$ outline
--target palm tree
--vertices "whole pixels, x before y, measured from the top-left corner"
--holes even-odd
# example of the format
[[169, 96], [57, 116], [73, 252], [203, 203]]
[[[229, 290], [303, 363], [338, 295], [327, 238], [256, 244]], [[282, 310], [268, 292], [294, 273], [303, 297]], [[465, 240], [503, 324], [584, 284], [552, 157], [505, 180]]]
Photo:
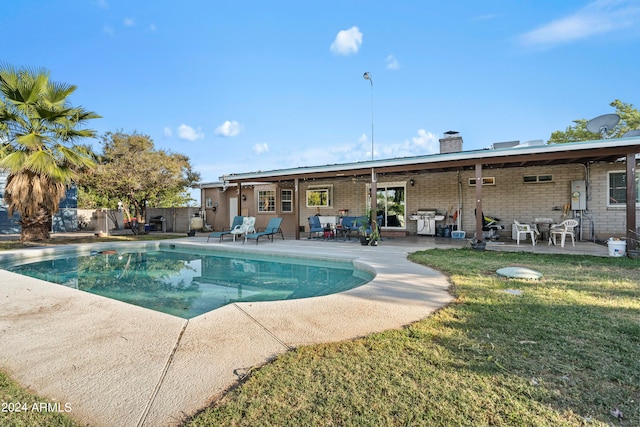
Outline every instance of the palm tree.
[[95, 136], [94, 130], [80, 128], [86, 120], [101, 117], [94, 113], [69, 104], [68, 98], [76, 90], [76, 86], [54, 82], [49, 79], [49, 72], [42, 69], [15, 68], [7, 65], [0, 65], [0, 168], [8, 172], [4, 198], [10, 217], [16, 212], [20, 215], [21, 241], [43, 240], [50, 237], [52, 215], [56, 213], [67, 187], [75, 181], [80, 170], [94, 166], [93, 155], [88, 147], [75, 144], [76, 140]]

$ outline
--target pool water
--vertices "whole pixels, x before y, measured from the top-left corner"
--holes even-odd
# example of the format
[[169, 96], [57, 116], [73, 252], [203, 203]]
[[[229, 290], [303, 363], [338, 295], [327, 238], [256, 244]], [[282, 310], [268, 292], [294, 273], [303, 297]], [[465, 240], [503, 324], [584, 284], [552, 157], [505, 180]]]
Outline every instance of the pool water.
[[156, 250], [138, 250], [126, 252], [106, 251], [85, 256], [73, 256], [3, 267], [10, 271], [188, 319], [231, 303], [297, 299], [332, 294], [359, 286], [374, 278], [371, 273], [355, 268], [351, 262], [265, 256], [219, 252], [196, 253], [160, 249]]

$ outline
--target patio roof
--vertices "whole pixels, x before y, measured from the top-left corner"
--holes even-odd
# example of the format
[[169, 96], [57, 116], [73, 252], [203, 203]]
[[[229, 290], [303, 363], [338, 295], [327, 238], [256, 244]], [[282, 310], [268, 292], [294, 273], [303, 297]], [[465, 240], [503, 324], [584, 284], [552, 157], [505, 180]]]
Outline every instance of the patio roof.
[[323, 178], [341, 176], [353, 176], [367, 174], [374, 168], [378, 173], [409, 172], [424, 171], [438, 172], [468, 170], [473, 170], [479, 163], [485, 169], [554, 165], [563, 164], [584, 164], [596, 162], [616, 162], [631, 153], [640, 153], [640, 137], [626, 138], [531, 146], [522, 146], [498, 149], [488, 149], [450, 153], [347, 163], [253, 172], [228, 174], [221, 177], [224, 182], [244, 183], [252, 181], [273, 182], [289, 180], [297, 178]]

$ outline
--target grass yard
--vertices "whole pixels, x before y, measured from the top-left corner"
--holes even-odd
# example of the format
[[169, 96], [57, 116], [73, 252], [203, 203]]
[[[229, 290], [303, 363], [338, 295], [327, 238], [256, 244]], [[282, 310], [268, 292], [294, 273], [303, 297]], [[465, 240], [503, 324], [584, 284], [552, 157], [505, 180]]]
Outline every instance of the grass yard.
[[[410, 256], [413, 261], [436, 268], [450, 276], [457, 300], [431, 317], [403, 329], [376, 334], [355, 341], [301, 347], [254, 371], [245, 382], [211, 407], [194, 417], [188, 426], [254, 426], [258, 425], [371, 426], [389, 425], [402, 426], [640, 426], [640, 263], [629, 259], [555, 255], [540, 255], [460, 249], [423, 251]], [[528, 267], [544, 273], [543, 280], [533, 281], [501, 278], [494, 273], [498, 268], [515, 265]], [[506, 290], [522, 291], [519, 296]]]
[[[543, 255], [458, 249], [422, 251], [412, 255], [411, 260], [440, 270], [450, 277], [456, 301], [430, 317], [405, 328], [371, 335], [354, 341], [300, 347], [251, 372], [243, 383], [189, 421], [187, 426], [529, 426], [640, 426], [640, 262], [631, 259], [562, 255]], [[0, 425], [72, 425], [68, 419], [51, 413], [51, 418], [31, 420], [28, 413], [14, 414], [0, 413]], [[525, 266], [544, 273], [540, 281], [508, 279], [495, 275], [496, 269], [508, 266]], [[43, 400], [30, 396], [0, 373], [0, 394], [2, 402], [31, 399], [39, 402]]]

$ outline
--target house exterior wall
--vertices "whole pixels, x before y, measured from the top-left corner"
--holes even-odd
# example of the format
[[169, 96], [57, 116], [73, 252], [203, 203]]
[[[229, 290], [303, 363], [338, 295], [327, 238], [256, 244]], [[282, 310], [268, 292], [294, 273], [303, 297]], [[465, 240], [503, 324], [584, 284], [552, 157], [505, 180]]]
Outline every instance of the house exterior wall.
[[[550, 218], [557, 223], [574, 215], [573, 211], [568, 211], [567, 216], [563, 216], [565, 207], [571, 203], [571, 182], [577, 180], [587, 180], [587, 211], [582, 224], [582, 235], [584, 239], [591, 239], [591, 221], [593, 221], [596, 239], [603, 240], [613, 237], [624, 237], [626, 233], [626, 210], [624, 206], [608, 206], [608, 171], [625, 171], [625, 165], [617, 163], [585, 165], [578, 164], [497, 169], [483, 169], [483, 177], [493, 177], [496, 185], [483, 185], [482, 194], [483, 213], [498, 218], [505, 229], [500, 232], [500, 238], [511, 239], [511, 226], [515, 220], [525, 223], [531, 223], [537, 218]], [[342, 211], [348, 211], [345, 215], [354, 216], [365, 215], [369, 188], [371, 182], [370, 174], [322, 179], [300, 180], [297, 195], [292, 182], [255, 185], [242, 190], [248, 196], [242, 205], [251, 215], [256, 216], [257, 227], [263, 227], [273, 215], [283, 217], [283, 231], [291, 236], [299, 226], [302, 232], [309, 230], [308, 217], [313, 215], [339, 216]], [[475, 234], [476, 187], [468, 184], [470, 178], [475, 179], [475, 170], [456, 172], [395, 173], [378, 175], [378, 189], [386, 183], [404, 183], [406, 191], [405, 210], [405, 228], [408, 234], [417, 234], [417, 222], [409, 219], [410, 214], [422, 209], [434, 210], [447, 217], [437, 225], [454, 225], [453, 215], [460, 208], [460, 229], [465, 231], [468, 238]], [[217, 189], [205, 189], [205, 196], [219, 203], [215, 218], [211, 222], [211, 215], [207, 212], [207, 222], [213, 225], [216, 230], [229, 226], [228, 203], [229, 195], [237, 198], [237, 189], [231, 188], [223, 192]], [[324, 186], [332, 189], [331, 205], [327, 207], [306, 207], [307, 189]], [[257, 213], [258, 192], [262, 189], [276, 189], [276, 212], [269, 214]], [[294, 213], [280, 212], [280, 192], [282, 188], [294, 189], [294, 209], [298, 208], [300, 212], [298, 225]], [[523, 177], [532, 175], [552, 175], [554, 179], [550, 182], [525, 183]]]
[[[237, 187], [233, 186], [225, 189], [220, 187], [203, 189], [202, 197], [205, 214], [205, 220], [214, 230], [219, 231], [230, 226], [233, 199], [241, 204], [237, 211], [239, 215], [252, 216], [256, 217], [256, 229], [265, 228], [272, 217], [283, 217], [282, 228], [285, 234], [294, 234], [296, 230], [295, 215], [296, 199], [295, 189], [292, 182], [282, 182], [284, 183], [250, 185], [244, 185], [240, 195]], [[275, 190], [275, 212], [259, 212], [258, 207], [258, 192], [262, 190]], [[281, 189], [292, 190], [294, 199], [293, 204], [294, 210], [290, 212], [284, 212], [282, 208]], [[211, 199], [211, 206], [207, 207], [207, 199]], [[247, 200], [241, 200], [243, 195]]]

